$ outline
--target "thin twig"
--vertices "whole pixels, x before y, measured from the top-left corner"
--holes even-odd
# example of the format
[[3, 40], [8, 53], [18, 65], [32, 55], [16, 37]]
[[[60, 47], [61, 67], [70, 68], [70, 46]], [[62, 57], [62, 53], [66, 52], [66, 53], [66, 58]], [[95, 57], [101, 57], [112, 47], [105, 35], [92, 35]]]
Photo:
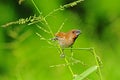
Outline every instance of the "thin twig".
[[35, 0], [31, 0], [33, 4], [41, 16], [42, 13], [41, 12], [34, 1]]
[[63, 48], [66, 50], [72, 50], [70, 49], [75, 50], [91, 50], [93, 48]]
[[68, 4], [63, 5], [63, 6], [58, 7], [60, 8], [55, 9], [46, 15], [44, 18], [46, 18], [54, 13], [58, 11], [63, 10], [66, 8], [72, 7], [77, 5], [79, 3], [85, 0], [78, 0], [73, 2], [72, 2]]
[[37, 27], [43, 31], [49, 34], [51, 33], [47, 30], [41, 27], [40, 25], [36, 24]]
[[100, 77], [100, 80], [104, 80], [102, 79], [102, 75], [99, 62], [98, 59], [98, 57], [96, 53], [94, 48], [91, 49], [95, 59], [96, 64], [98, 67], [98, 73]]
[[40, 37], [41, 40], [45, 40], [48, 44], [53, 45], [50, 41], [45, 38], [38, 33], [35, 34]]
[[58, 34], [60, 32], [63, 27], [65, 22], [67, 19], [65, 19], [59, 28], [57, 32]]

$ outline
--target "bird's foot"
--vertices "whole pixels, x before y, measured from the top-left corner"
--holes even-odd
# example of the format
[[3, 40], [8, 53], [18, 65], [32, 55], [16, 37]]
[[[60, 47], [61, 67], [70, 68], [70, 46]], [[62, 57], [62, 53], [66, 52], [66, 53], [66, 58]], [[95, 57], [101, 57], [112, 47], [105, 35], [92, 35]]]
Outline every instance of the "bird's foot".
[[60, 58], [65, 58], [65, 54], [63, 53], [61, 53], [60, 56]]

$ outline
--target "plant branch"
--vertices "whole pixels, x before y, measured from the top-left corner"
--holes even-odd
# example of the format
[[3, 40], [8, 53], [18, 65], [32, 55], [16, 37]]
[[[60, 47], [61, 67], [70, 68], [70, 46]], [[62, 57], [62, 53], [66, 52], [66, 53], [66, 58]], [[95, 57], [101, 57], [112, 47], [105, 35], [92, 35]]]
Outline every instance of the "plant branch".
[[37, 11], [38, 11], [40, 15], [42, 14], [37, 6], [34, 1], [35, 0], [31, 0]]
[[102, 79], [102, 75], [99, 62], [98, 57], [96, 53], [94, 48], [91, 48], [93, 54], [95, 59], [96, 64], [98, 67], [98, 71], [100, 78], [100, 80], [104, 80]]

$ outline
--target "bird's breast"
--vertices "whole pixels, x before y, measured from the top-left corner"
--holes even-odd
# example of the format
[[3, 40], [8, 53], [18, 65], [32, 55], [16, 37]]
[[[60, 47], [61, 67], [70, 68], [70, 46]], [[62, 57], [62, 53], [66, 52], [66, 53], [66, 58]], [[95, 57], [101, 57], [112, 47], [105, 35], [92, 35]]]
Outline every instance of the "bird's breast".
[[63, 38], [61, 39], [58, 40], [58, 41], [60, 45], [62, 48], [66, 48], [72, 46], [73, 42], [72, 40], [68, 39], [68, 40]]

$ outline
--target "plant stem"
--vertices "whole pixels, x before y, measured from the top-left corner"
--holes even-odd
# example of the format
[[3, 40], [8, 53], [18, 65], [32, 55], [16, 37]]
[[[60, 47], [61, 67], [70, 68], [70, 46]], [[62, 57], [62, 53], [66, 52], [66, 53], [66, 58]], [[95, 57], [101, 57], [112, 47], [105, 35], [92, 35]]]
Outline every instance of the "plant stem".
[[[68, 67], [73, 77], [74, 77], [74, 74], [70, 65], [68, 65]], [[65, 60], [66, 64], [70, 64], [69, 63], [66, 57], [65, 56]]]
[[51, 28], [45, 18], [44, 19], [44, 20], [52, 36], [53, 38], [54, 36], [54, 34]]
[[33, 4], [39, 13], [40, 15], [41, 13], [39, 9], [36, 5], [34, 1], [35, 0], [31, 0]]
[[[73, 77], [74, 77], [74, 74], [70, 65], [68, 65], [68, 69], [69, 69]], [[60, 53], [64, 53], [63, 52], [61, 48], [60, 45], [57, 45], [58, 49], [59, 47]], [[66, 57], [64, 59], [66, 63], [66, 64], [70, 64], [69, 63]]]
[[45, 18], [46, 18], [56, 12], [60, 10], [64, 10], [66, 8], [72, 7], [77, 5], [79, 3], [85, 0], [78, 0], [73, 2], [72, 2], [59, 7], [60, 8], [55, 9], [49, 13], [49, 14], [44, 17]]
[[93, 54], [95, 59], [96, 64], [98, 67], [98, 71], [100, 78], [100, 80], [102, 80], [102, 76], [101, 72], [100, 65], [97, 58], [97, 55], [94, 48], [91, 48]]
[[72, 50], [70, 49], [75, 50], [91, 50], [91, 48], [65, 48], [65, 50]]

